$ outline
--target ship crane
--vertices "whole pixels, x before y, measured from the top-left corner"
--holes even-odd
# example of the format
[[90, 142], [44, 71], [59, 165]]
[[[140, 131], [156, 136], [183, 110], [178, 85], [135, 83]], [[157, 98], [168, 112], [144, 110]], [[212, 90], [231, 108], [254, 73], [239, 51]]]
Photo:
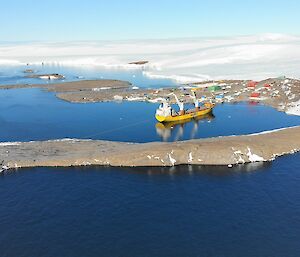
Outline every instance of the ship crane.
[[180, 109], [179, 115], [183, 115], [185, 113], [184, 108], [184, 103], [180, 101], [175, 93], [171, 93], [168, 95], [173, 95], [174, 96], [178, 106], [179, 106], [179, 111]]
[[193, 94], [189, 96], [193, 99], [196, 111], [200, 110], [199, 109], [199, 101], [196, 96], [196, 94], [194, 90], [191, 91], [192, 93]]

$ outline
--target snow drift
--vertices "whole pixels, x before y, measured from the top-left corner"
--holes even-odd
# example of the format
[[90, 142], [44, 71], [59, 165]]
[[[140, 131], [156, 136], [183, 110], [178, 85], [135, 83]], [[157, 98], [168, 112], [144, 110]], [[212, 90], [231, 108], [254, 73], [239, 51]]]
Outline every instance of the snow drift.
[[97, 65], [112, 68], [137, 68], [140, 66], [127, 64], [133, 61], [146, 60], [150, 63], [143, 67], [145, 74], [150, 77], [169, 78], [182, 82], [200, 81], [210, 79], [262, 79], [269, 77], [285, 75], [289, 77], [300, 77], [300, 36], [293, 36], [277, 34], [264, 34], [264, 35], [217, 38], [207, 38], [160, 40], [116, 41], [111, 41], [44, 43], [39, 42], [11, 44], [0, 44], [0, 65], [13, 65], [29, 63], [42, 63], [69, 65]]

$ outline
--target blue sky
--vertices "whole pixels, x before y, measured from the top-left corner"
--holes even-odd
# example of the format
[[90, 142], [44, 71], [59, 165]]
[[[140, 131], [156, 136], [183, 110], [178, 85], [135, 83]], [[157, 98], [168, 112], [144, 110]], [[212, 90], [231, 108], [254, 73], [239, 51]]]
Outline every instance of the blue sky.
[[300, 0], [294, 0], [212, 0], [127, 0], [22, 0], [0, 0], [0, 22], [1, 26], [0, 41], [29, 41], [34, 40], [45, 41], [94, 40], [143, 39], [160, 38], [167, 38], [223, 36], [271, 33], [299, 34], [300, 20]]

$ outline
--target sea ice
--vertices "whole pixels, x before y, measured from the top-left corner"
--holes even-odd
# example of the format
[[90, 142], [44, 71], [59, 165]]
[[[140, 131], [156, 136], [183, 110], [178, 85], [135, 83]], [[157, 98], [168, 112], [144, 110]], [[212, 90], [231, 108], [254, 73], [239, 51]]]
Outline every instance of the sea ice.
[[[186, 83], [213, 79], [250, 79], [259, 80], [268, 77], [277, 77], [283, 74], [289, 77], [300, 77], [300, 36], [294, 36], [278, 34], [263, 34], [265, 35], [242, 36], [221, 38], [204, 38], [184, 39], [119, 41], [95, 42], [87, 42], [83, 44], [78, 42], [68, 42], [62, 43], [52, 42], [13, 43], [0, 45], [0, 65], [41, 64], [49, 64], [75, 66], [99, 66], [117, 69], [143, 69], [143, 66], [127, 64], [134, 60], [138, 60], [147, 56], [147, 70], [143, 70], [144, 75], [155, 78], [166, 78]], [[286, 80], [282, 84], [290, 82]]]

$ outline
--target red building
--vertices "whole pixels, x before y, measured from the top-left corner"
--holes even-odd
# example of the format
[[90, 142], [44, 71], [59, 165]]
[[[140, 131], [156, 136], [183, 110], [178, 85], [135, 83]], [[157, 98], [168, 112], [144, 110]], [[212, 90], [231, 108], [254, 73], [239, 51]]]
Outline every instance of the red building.
[[253, 92], [250, 97], [254, 97], [255, 98], [260, 97], [260, 93], [256, 92]]
[[270, 89], [271, 87], [271, 85], [266, 83], [265, 85], [264, 83], [264, 87]]
[[247, 85], [248, 88], [255, 88], [257, 86], [258, 82], [254, 81], [249, 81]]

